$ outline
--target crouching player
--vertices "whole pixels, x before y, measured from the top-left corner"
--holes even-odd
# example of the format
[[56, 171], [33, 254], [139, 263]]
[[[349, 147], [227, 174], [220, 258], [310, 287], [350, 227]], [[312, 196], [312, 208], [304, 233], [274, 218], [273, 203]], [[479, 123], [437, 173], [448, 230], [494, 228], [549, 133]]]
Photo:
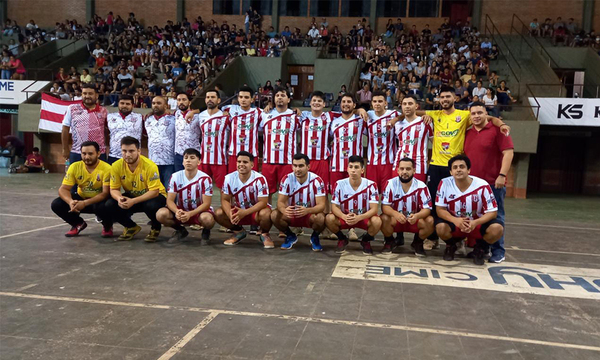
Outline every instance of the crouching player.
[[309, 171], [309, 159], [307, 155], [299, 153], [294, 155], [292, 162], [293, 172], [283, 177], [281, 181], [276, 209], [272, 211], [271, 218], [274, 226], [285, 233], [286, 238], [280, 249], [289, 250], [298, 241], [297, 235], [292, 232], [290, 227], [306, 227], [314, 229], [310, 240], [313, 251], [322, 251], [318, 235], [325, 229], [325, 218], [324, 211], [326, 204], [326, 194], [324, 181], [314, 173]]
[[349, 157], [347, 170], [350, 178], [338, 180], [334, 186], [332, 201], [332, 212], [326, 216], [326, 226], [330, 231], [338, 236], [338, 242], [336, 253], [343, 253], [348, 245], [348, 238], [341, 231], [341, 229], [350, 229], [359, 228], [367, 231], [361, 242], [364, 254], [369, 255], [373, 254], [370, 242], [379, 231], [381, 227], [381, 220], [377, 214], [378, 210], [379, 196], [377, 185], [372, 181], [362, 177], [365, 170], [364, 159], [360, 156], [354, 155]]
[[191, 148], [187, 148], [183, 154], [183, 163], [184, 169], [173, 174], [171, 178], [168, 186], [166, 207], [157, 211], [156, 218], [162, 224], [174, 228], [175, 232], [167, 242], [171, 244], [178, 243], [189, 235], [184, 225], [198, 225], [203, 227], [202, 234], [202, 240], [209, 241], [210, 233], [210, 229], [214, 226], [215, 222], [211, 206], [211, 201], [213, 193], [213, 185], [211, 177], [198, 169], [200, 162], [201, 156], [198, 150]]
[[434, 221], [431, 215], [432, 201], [426, 184], [414, 177], [415, 173], [415, 161], [410, 158], [401, 158], [397, 164], [397, 171], [399, 176], [389, 180], [382, 197], [382, 213], [381, 217], [382, 225], [381, 230], [384, 236], [384, 244], [383, 253], [392, 253], [394, 241], [393, 233], [411, 232], [415, 234], [411, 245], [416, 256], [426, 256], [423, 246], [424, 240], [434, 232]]
[[496, 219], [497, 211], [497, 204], [489, 184], [483, 179], [469, 175], [471, 164], [470, 159], [464, 155], [457, 155], [449, 160], [448, 165], [452, 176], [444, 178], [439, 185], [436, 198], [436, 207], [439, 218], [436, 224], [436, 230], [438, 235], [447, 245], [444, 256], [444, 260], [450, 261], [454, 259], [454, 255], [457, 249], [457, 242], [466, 237], [471, 237], [477, 241], [473, 253], [473, 262], [477, 265], [484, 265], [484, 256], [488, 253], [489, 245], [498, 241], [503, 236], [503, 225]]

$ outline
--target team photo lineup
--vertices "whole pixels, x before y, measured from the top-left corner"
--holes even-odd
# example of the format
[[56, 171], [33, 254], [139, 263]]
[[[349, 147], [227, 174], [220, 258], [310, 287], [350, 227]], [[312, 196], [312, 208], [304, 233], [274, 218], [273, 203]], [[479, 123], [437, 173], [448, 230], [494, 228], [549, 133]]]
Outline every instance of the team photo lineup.
[[[266, 248], [293, 249], [303, 228], [309, 231], [312, 251], [330, 250], [340, 254], [345, 252], [350, 240], [359, 240], [364, 255], [373, 255], [372, 241], [381, 232], [383, 239], [382, 254], [390, 254], [396, 247], [404, 245], [404, 233], [414, 233], [410, 248], [416, 256], [426, 256], [426, 251], [439, 248], [440, 239], [445, 243], [444, 260], [452, 261], [457, 253], [472, 258], [476, 265], [504, 261], [504, 203], [506, 180], [513, 156], [510, 128], [499, 118], [488, 115], [485, 103], [472, 102], [467, 110], [454, 109], [455, 90], [444, 86], [439, 91], [441, 110], [419, 110], [417, 97], [407, 95], [396, 110], [389, 110], [385, 92], [373, 92], [370, 110], [357, 107], [357, 98], [351, 92], [341, 95], [340, 112], [327, 111], [325, 94], [315, 90], [310, 99], [310, 112], [289, 108], [290, 94], [286, 88], [275, 88], [273, 102], [264, 109], [252, 107], [255, 92], [246, 85], [237, 90], [237, 104], [220, 107], [220, 92], [208, 89], [205, 96], [206, 111], [192, 110], [190, 96], [184, 92], [177, 95], [177, 110], [170, 114], [166, 98], [159, 96], [152, 98], [152, 111], [146, 116], [133, 112], [134, 102], [130, 95], [119, 97], [117, 113], [109, 113], [97, 103], [98, 95], [93, 85], [83, 85], [82, 103], [70, 105], [62, 123], [62, 147], [68, 168], [56, 199], [51, 204], [52, 211], [72, 227], [64, 236], [78, 236], [88, 226], [81, 214], [94, 214], [102, 226], [101, 237], [112, 238], [115, 222], [123, 226], [122, 234], [113, 238], [117, 241], [131, 241], [142, 229], [131, 217], [136, 213], [145, 213], [151, 229], [145, 237], [146, 243], [159, 241], [163, 225], [175, 230], [164, 239], [171, 246], [189, 239], [188, 226], [202, 231], [199, 241], [209, 242], [216, 225], [229, 235], [222, 245], [232, 246], [253, 235]], [[213, 208], [211, 202], [214, 191], [220, 191], [220, 206]], [[277, 245], [270, 233], [274, 226], [283, 242]], [[323, 239], [337, 240], [337, 246], [329, 248]], [[147, 157], [142, 155], [142, 141], [147, 144]], [[360, 238], [355, 229], [364, 230]]]

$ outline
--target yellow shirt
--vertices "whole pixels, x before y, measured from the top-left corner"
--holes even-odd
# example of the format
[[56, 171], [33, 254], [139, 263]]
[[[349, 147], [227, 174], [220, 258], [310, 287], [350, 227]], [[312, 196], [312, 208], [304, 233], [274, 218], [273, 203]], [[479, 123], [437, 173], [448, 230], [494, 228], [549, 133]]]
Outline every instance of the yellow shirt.
[[430, 165], [447, 166], [448, 162], [452, 157], [463, 153], [466, 130], [471, 126], [470, 113], [468, 110], [455, 110], [452, 114], [447, 115], [442, 110], [426, 111], [426, 113], [433, 118], [434, 132], [431, 161]]
[[103, 192], [103, 186], [109, 186], [110, 182], [111, 166], [107, 163], [101, 160], [100, 159], [98, 164], [92, 173], [89, 173], [83, 161], [77, 161], [70, 165], [64, 178], [62, 183], [63, 185], [72, 186], [77, 185], [77, 193], [84, 199], [89, 199]]
[[122, 158], [112, 164], [110, 183], [111, 189], [118, 189], [122, 188], [134, 197], [140, 196], [151, 190], [158, 190], [160, 194], [166, 197], [166, 192], [164, 187], [160, 180], [158, 168], [156, 164], [145, 156], [140, 155], [140, 161], [133, 174]]

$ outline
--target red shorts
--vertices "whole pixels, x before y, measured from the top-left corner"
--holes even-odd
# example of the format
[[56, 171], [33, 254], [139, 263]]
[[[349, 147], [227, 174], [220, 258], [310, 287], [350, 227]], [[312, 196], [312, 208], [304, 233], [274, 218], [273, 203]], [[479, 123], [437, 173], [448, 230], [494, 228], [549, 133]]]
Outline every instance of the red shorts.
[[364, 230], [368, 230], [368, 219], [365, 219], [353, 225], [352, 226], [347, 224], [344, 220], [340, 218], [339, 220], [340, 224], [340, 228], [343, 229], [359, 228]]
[[258, 226], [259, 224], [256, 218], [258, 214], [258, 212], [255, 212], [241, 219], [238, 225], [245, 225]]
[[366, 178], [376, 183], [380, 194], [384, 192], [388, 180], [394, 177], [392, 167], [392, 165], [366, 165]]
[[288, 225], [290, 227], [304, 227], [309, 228], [311, 227], [309, 221], [311, 215], [310, 214], [302, 217], [297, 218], [293, 218], [289, 220]]
[[205, 173], [213, 179], [213, 183], [220, 189], [223, 187], [224, 179], [227, 174], [227, 165], [219, 165], [207, 164], [201, 163], [198, 169]]
[[261, 173], [266, 178], [269, 189], [269, 194], [272, 194], [278, 191], [281, 179], [285, 176], [292, 172], [292, 166], [288, 164], [269, 164], [263, 163]]
[[327, 192], [331, 193], [330, 184], [330, 172], [331, 172], [329, 160], [310, 160], [310, 171], [314, 173], [320, 177], [323, 181]]
[[401, 233], [405, 232], [412, 233], [417, 233], [419, 232], [418, 223], [417, 221], [416, 223], [411, 225], [411, 224], [407, 222], [403, 224], [399, 223], [396, 223], [394, 230], [395, 233]]
[[338, 181], [349, 177], [348, 173], [346, 172], [330, 172], [330, 193], [333, 193], [333, 190], [337, 182]]
[[[233, 155], [232, 155], [228, 157], [227, 173], [231, 173], [237, 171], [237, 156]], [[254, 163], [253, 170], [255, 171], [259, 171], [258, 166], [258, 157], [255, 157], [253, 163]]]

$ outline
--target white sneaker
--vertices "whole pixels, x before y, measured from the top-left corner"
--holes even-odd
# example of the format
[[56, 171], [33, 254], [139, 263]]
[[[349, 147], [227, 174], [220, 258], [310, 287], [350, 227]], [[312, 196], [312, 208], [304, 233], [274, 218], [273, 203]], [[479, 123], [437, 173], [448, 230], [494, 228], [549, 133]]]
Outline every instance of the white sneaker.
[[467, 255], [467, 249], [465, 245], [465, 241], [464, 239], [456, 243], [457, 247], [457, 249], [455, 253], [455, 254], [465, 256]]
[[334, 240], [338, 240], [338, 238], [336, 234], [331, 233], [331, 232], [328, 228], [324, 228], [326, 229], [322, 232], [321, 233], [321, 238], [325, 239]]
[[358, 239], [358, 237], [354, 229], [353, 228], [348, 231], [348, 239], [351, 241], [357, 241]]
[[292, 228], [292, 230], [297, 236], [301, 236], [305, 235], [304, 230], [303, 232], [303, 228], [299, 227], [295, 228]]

